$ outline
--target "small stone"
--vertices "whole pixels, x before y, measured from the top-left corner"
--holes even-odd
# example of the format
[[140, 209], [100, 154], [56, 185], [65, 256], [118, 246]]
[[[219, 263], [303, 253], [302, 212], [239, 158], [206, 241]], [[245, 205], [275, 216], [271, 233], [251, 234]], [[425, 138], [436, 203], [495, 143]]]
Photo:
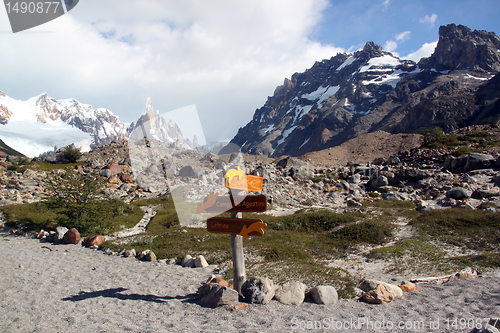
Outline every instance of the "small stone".
[[387, 186], [389, 183], [387, 177], [381, 175], [372, 181], [371, 185], [373, 188], [377, 188]]
[[80, 242], [81, 238], [79, 233], [77, 229], [76, 228], [72, 228], [67, 232], [65, 233], [64, 238], [64, 242], [67, 244], [77, 244]]
[[117, 176], [113, 176], [108, 179], [108, 183], [113, 184], [120, 184], [121, 182], [120, 178], [117, 177]]
[[419, 291], [419, 290], [415, 285], [411, 284], [403, 284], [398, 286], [403, 292], [415, 291]]
[[288, 305], [299, 305], [303, 303], [305, 296], [306, 285], [300, 282], [290, 282], [286, 283], [278, 288], [275, 292], [275, 297], [280, 303]]
[[136, 252], [135, 249], [130, 249], [132, 250], [126, 250], [124, 254], [125, 257], [134, 257], [136, 256]]
[[367, 292], [374, 290], [381, 284], [383, 284], [387, 286], [387, 288], [393, 292], [395, 296], [402, 296], [403, 294], [402, 290], [396, 285], [387, 283], [381, 281], [373, 280], [367, 279], [369, 280], [365, 280], [360, 284], [359, 288], [364, 291]]
[[124, 183], [130, 184], [135, 182], [134, 181], [134, 180], [132, 175], [128, 174], [123, 174], [120, 176], [120, 180]]
[[195, 267], [200, 267], [204, 268], [208, 266], [208, 264], [205, 258], [201, 255], [199, 255], [194, 259], [194, 263]]
[[95, 235], [95, 236], [88, 237], [83, 241], [82, 245], [86, 247], [90, 247], [95, 245], [99, 246], [100, 245], [107, 240], [106, 239], [104, 236], [99, 235]]
[[259, 304], [265, 304], [269, 303], [274, 296], [275, 292], [274, 285], [273, 281], [267, 278], [253, 277], [244, 282], [241, 288], [241, 293], [245, 298], [247, 302]]
[[136, 259], [141, 260], [144, 258], [147, 253], [148, 250], [143, 250], [145, 251], [142, 251], [136, 254]]
[[68, 228], [64, 227], [57, 227], [53, 239], [54, 243], [58, 244], [59, 243], [63, 242], [64, 238], [64, 235], [68, 232]]
[[166, 262], [167, 265], [172, 265], [176, 264], [177, 258], [169, 258], [171, 259], [167, 259]]
[[248, 305], [247, 303], [239, 303], [241, 304], [234, 305], [227, 308], [225, 309], [228, 311], [235, 311], [243, 309], [245, 309], [249, 306]]
[[334, 287], [330, 286], [318, 286], [313, 288], [312, 288], [310, 292], [312, 297], [317, 304], [325, 304], [325, 305], [337, 303], [338, 299], [338, 295], [336, 290]]
[[144, 257], [145, 260], [148, 261], [149, 261], [153, 262], [157, 260], [157, 258], [154, 252], [150, 250], [148, 250], [149, 252], [148, 251]]

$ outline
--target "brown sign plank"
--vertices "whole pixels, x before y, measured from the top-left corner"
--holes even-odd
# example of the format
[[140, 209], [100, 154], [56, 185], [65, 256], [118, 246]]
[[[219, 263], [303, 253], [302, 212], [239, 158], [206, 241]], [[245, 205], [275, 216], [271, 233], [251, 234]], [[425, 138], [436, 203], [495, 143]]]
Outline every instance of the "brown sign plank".
[[249, 238], [249, 236], [260, 236], [264, 234], [264, 227], [268, 225], [259, 219], [248, 219], [226, 218], [208, 218], [207, 221], [207, 231], [212, 233], [235, 234], [240, 235], [244, 237]]
[[230, 196], [218, 196], [218, 194], [211, 192], [204, 200], [203, 204], [198, 205], [196, 213], [229, 212], [265, 212], [267, 208], [267, 198], [263, 195], [241, 196], [233, 196], [235, 205], [234, 208]]

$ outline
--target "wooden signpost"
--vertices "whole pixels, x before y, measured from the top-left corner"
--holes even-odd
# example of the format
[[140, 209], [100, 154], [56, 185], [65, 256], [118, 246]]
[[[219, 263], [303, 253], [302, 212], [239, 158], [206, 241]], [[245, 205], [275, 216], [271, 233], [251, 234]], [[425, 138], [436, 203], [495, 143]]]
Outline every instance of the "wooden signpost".
[[242, 212], [264, 212], [267, 208], [267, 199], [264, 195], [244, 196], [238, 195], [246, 190], [257, 192], [262, 191], [264, 178], [245, 174], [239, 166], [235, 169], [230, 169], [224, 176], [227, 188], [240, 191], [230, 191], [230, 196], [220, 196], [216, 193], [212, 192], [205, 199], [203, 203], [198, 205], [196, 213], [231, 212], [231, 218], [216, 217], [207, 219], [207, 231], [214, 233], [218, 233], [231, 234], [231, 242], [233, 265], [233, 281], [234, 289], [241, 293], [241, 287], [246, 278], [243, 251], [243, 242], [242, 237], [259, 236], [264, 234], [264, 227], [268, 225], [259, 219], [242, 219]]

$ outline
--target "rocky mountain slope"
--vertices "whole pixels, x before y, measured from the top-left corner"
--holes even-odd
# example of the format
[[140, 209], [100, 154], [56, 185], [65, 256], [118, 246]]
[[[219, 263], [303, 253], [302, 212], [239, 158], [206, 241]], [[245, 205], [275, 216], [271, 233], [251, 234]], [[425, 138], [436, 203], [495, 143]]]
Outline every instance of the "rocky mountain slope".
[[448, 132], [467, 125], [497, 122], [500, 114], [499, 89], [500, 78], [497, 74], [500, 70], [500, 39], [492, 32], [474, 31], [464, 26], [452, 24], [440, 28], [438, 45], [431, 57], [422, 59], [419, 63], [398, 58], [372, 42], [368, 42], [363, 49], [352, 54], [340, 53], [330, 59], [317, 62], [303, 73], [296, 73], [281, 86], [277, 87], [274, 93], [261, 108], [257, 109], [252, 120], [238, 132], [231, 142], [242, 147], [242, 152], [276, 157], [283, 155], [299, 156], [309, 152], [333, 147], [362, 134], [382, 130], [393, 133], [414, 133], [428, 127], [439, 126]]

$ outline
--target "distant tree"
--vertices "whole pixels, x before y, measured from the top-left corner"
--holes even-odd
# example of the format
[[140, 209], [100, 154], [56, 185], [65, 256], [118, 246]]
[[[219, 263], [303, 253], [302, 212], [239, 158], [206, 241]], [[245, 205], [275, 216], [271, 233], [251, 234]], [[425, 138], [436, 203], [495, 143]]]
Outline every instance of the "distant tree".
[[66, 148], [63, 154], [64, 158], [70, 162], [68, 163], [75, 163], [82, 155], [81, 151], [76, 146], [72, 145], [71, 145], [67, 147]]
[[45, 203], [48, 207], [57, 210], [59, 216], [55, 222], [60, 226], [78, 229], [81, 234], [105, 234], [111, 229], [110, 218], [110, 214], [100, 202], [99, 194], [104, 186], [95, 178], [90, 176], [77, 174], [70, 169], [66, 169], [63, 174], [53, 174], [49, 176], [45, 182], [50, 194], [46, 196]]

